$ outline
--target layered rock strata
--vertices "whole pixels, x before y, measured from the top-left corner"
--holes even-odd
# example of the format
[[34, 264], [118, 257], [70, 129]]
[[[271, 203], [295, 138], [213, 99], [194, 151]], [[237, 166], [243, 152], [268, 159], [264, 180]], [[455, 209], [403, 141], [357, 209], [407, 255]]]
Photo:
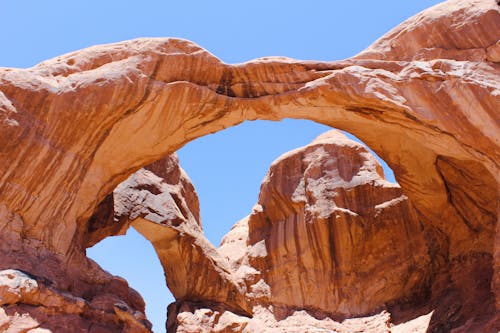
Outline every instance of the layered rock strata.
[[[258, 273], [249, 279], [251, 289], [263, 284], [271, 291], [266, 301], [275, 308], [294, 309], [309, 309], [320, 312], [348, 316], [364, 315], [394, 300], [415, 298], [425, 288], [431, 274], [430, 259], [425, 238], [425, 227], [399, 186], [386, 181], [380, 163], [361, 145], [336, 132], [328, 132], [307, 146], [285, 154], [273, 163], [262, 185], [258, 202], [248, 220], [248, 262]], [[233, 243], [234, 239], [230, 233], [222, 245], [222, 250], [230, 259], [233, 251], [225, 249], [228, 243]]]
[[[386, 182], [381, 166], [363, 145], [353, 141], [336, 131], [331, 131], [319, 137], [310, 144], [285, 154], [274, 162], [262, 184], [258, 202], [249, 216], [238, 222], [224, 238], [218, 252], [227, 260], [236, 281], [242, 281], [245, 286], [246, 299], [252, 307], [250, 316], [237, 316], [222, 304], [200, 303], [182, 299], [169, 307], [169, 327], [171, 332], [225, 332], [225, 327], [231, 327], [231, 332], [272, 332], [276, 331], [297, 332], [322, 330], [373, 332], [440, 332], [463, 326], [466, 322], [477, 330], [486, 332], [495, 330], [493, 298], [490, 292], [491, 271], [482, 257], [474, 257], [460, 263], [461, 273], [457, 272], [456, 263], [446, 262], [439, 233], [434, 227], [419, 219], [419, 215], [398, 184]], [[467, 271], [473, 267], [479, 271]]]
[[151, 242], [163, 266], [168, 286], [177, 300], [185, 300], [220, 303], [237, 313], [248, 313], [248, 308], [244, 301], [244, 290], [232, 276], [230, 268], [226, 261], [220, 256], [215, 248], [205, 237], [200, 223], [198, 198], [191, 182], [179, 165], [176, 155], [172, 155], [136, 172], [114, 190], [112, 195], [114, 205], [110, 207], [115, 223], [132, 226]]
[[[79, 259], [79, 267], [73, 267], [65, 272], [65, 276], [55, 276], [63, 267], [58, 267], [62, 262], [51, 258], [44, 260], [41, 264], [49, 264], [42, 270], [37, 270], [40, 275], [36, 276], [19, 269], [6, 269], [0, 270], [0, 332], [22, 332], [39, 333], [62, 332], [117, 332], [140, 333], [150, 332], [151, 325], [144, 315], [144, 302], [139, 294], [129, 287], [126, 281], [122, 278], [110, 275], [89, 259]], [[2, 256], [2, 266], [19, 267], [27, 267], [23, 261], [8, 261]]]
[[[432, 232], [424, 236], [433, 239], [429, 255], [434, 290], [446, 291], [436, 301], [436, 306], [450, 318], [442, 330], [462, 325], [473, 325], [476, 312], [500, 311], [500, 226], [498, 222], [499, 146], [500, 74], [499, 55], [500, 7], [494, 0], [451, 0], [416, 15], [388, 33], [359, 55], [346, 60], [333, 62], [306, 62], [283, 58], [265, 58], [238, 65], [227, 65], [203, 49], [187, 41], [174, 39], [142, 39], [94, 47], [55, 58], [28, 69], [0, 68], [0, 269], [29, 273], [39, 285], [45, 283], [53, 292], [91, 299], [109, 292], [129, 306], [130, 310], [110, 309], [109, 327], [123, 327], [124, 318], [136, 318], [141, 324], [142, 303], [123, 281], [105, 274], [85, 257], [85, 248], [103, 235], [122, 231], [104, 224], [100, 231], [92, 226], [91, 215], [116, 186], [140, 168], [166, 156], [191, 140], [247, 120], [261, 119], [278, 120], [286, 117], [308, 119], [351, 132], [364, 141], [391, 166], [419, 221]], [[83, 315], [76, 315], [87, 329], [100, 324]], [[459, 309], [451, 306], [456, 298], [468, 300]], [[482, 300], [483, 306], [476, 307], [478, 298]], [[52, 312], [36, 307], [45, 314]], [[364, 309], [350, 308], [346, 312]]]

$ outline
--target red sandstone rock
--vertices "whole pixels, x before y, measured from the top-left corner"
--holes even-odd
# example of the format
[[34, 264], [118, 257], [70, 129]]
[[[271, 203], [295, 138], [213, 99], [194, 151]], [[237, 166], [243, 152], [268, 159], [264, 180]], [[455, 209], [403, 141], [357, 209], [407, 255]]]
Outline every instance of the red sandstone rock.
[[[285, 117], [309, 119], [351, 132], [364, 141], [390, 165], [424, 229], [424, 237], [429, 247], [431, 291], [427, 305], [435, 309], [430, 322], [431, 331], [446, 331], [460, 326], [481, 331], [497, 331], [494, 320], [500, 308], [500, 233], [498, 196], [500, 148], [499, 141], [500, 80], [498, 59], [499, 5], [493, 0], [452, 0], [429, 9], [403, 23], [356, 57], [338, 62], [305, 62], [282, 58], [268, 58], [237, 65], [227, 65], [192, 43], [174, 39], [143, 39], [89, 48], [50, 60], [28, 69], [0, 68], [0, 268], [27, 271], [39, 285], [50, 287], [55, 294], [68, 294], [85, 299], [90, 306], [88, 315], [78, 318], [68, 314], [55, 315], [43, 306], [35, 307], [16, 303], [8, 306], [21, 315], [6, 313], [17, 322], [35, 325], [23, 313], [38, 322], [62, 323], [62, 319], [88, 329], [113, 331], [136, 326], [126, 321], [143, 310], [142, 300], [124, 282], [105, 273], [85, 257], [85, 248], [107, 235], [123, 232], [126, 225], [112, 225], [91, 218], [99, 205], [117, 185], [137, 170], [171, 153], [190, 140], [249, 119], [277, 120]], [[251, 284], [249, 305], [273, 299], [265, 283]], [[268, 266], [264, 247], [251, 242], [253, 253], [257, 267]], [[411, 309], [402, 309], [394, 321], [409, 321], [426, 313], [412, 313]], [[332, 304], [346, 313], [369, 311], [361, 307], [341, 307], [339, 299]], [[104, 297], [128, 304], [117, 308]], [[394, 296], [366, 300], [374, 305]], [[229, 287], [223, 286], [201, 294], [219, 293]], [[236, 282], [240, 276], [261, 272], [235, 272]], [[278, 300], [290, 305], [290, 294]], [[225, 281], [234, 281], [232, 272], [227, 272]], [[219, 266], [214, 264], [208, 271], [215, 272]], [[208, 253], [201, 249], [199, 261]], [[281, 237], [280, 242], [296, 242]], [[309, 306], [299, 298], [296, 303]], [[137, 326], [147, 330], [147, 323]]]
[[[223, 240], [219, 251], [229, 262], [235, 276], [247, 285], [247, 298], [253, 305], [252, 318], [238, 317], [246, 322], [247, 331], [264, 332], [280, 327], [288, 332], [309, 329], [334, 329], [346, 333], [357, 327], [364, 331], [382, 332], [391, 326], [390, 313], [382, 312], [370, 319], [366, 318], [342, 322], [331, 319], [363, 316], [392, 303], [422, 300], [432, 274], [424, 228], [413, 208], [399, 186], [385, 181], [381, 166], [365, 148], [336, 131], [331, 131], [321, 136], [309, 145], [287, 153], [273, 163], [262, 185], [258, 202], [250, 216], [239, 222]], [[215, 329], [218, 321], [208, 320], [215, 314], [207, 309], [183, 304], [169, 310], [178, 312], [177, 317], [169, 316], [170, 326], [182, 332], [191, 332], [196, 322]], [[327, 320], [317, 320], [318, 316]]]
[[137, 171], [113, 191], [115, 220], [127, 220], [123, 224], [130, 224], [152, 243], [163, 266], [168, 286], [176, 299], [188, 299], [194, 301], [212, 302], [224, 304], [228, 308], [242, 313], [249, 310], [244, 299], [244, 290], [232, 276], [226, 261], [218, 255], [217, 251], [203, 234], [199, 219], [199, 207], [197, 195], [188, 177], [179, 166], [176, 155], [172, 155]]
[[418, 298], [428, 282], [431, 274], [427, 244], [424, 238], [425, 227], [399, 186], [385, 181], [382, 168], [371, 154], [360, 144], [348, 139], [334, 130], [321, 136], [309, 145], [286, 154], [273, 163], [262, 185], [258, 203], [248, 220], [250, 253], [256, 248], [262, 248], [262, 254], [249, 258], [251, 266], [261, 273], [250, 282], [263, 281], [270, 290], [268, 302], [276, 307], [304, 309], [333, 314], [348, 316], [362, 315], [401, 299]]
[[[67, 292], [55, 289], [50, 282], [36, 277], [31, 277], [18, 270], [9, 269], [0, 271], [0, 331], [5, 332], [29, 332], [33, 333], [52, 332], [75, 332], [82, 331], [95, 332], [100, 331], [147, 332], [151, 326], [143, 314], [144, 304], [140, 311], [134, 309], [118, 297], [118, 293], [113, 294], [113, 286], [109, 284], [106, 291], [98, 290], [97, 295], [91, 301], [71, 295]], [[136, 308], [137, 304], [130, 303]]]
[[[491, 305], [481, 303], [488, 299], [489, 285], [481, 283], [488, 271], [487, 258], [468, 258], [459, 263], [443, 263], [442, 253], [434, 253], [441, 245], [433, 227], [418, 219], [418, 215], [399, 185], [388, 183], [384, 178], [381, 166], [366, 148], [334, 130], [319, 137], [309, 145], [287, 153], [273, 163], [262, 185], [258, 202], [250, 216], [240, 221], [224, 238], [219, 251], [228, 261], [235, 278], [246, 283], [246, 298], [253, 306], [250, 318], [232, 313], [230, 317], [246, 323], [239, 332], [270, 332], [278, 328], [288, 332], [321, 329], [343, 332], [361, 331], [368, 332], [442, 331], [464, 323], [464, 318], [474, 313], [480, 317], [473, 325], [484, 330], [487, 325], [478, 310], [491, 313]], [[231, 311], [221, 305], [181, 303], [169, 307], [169, 327], [172, 332], [202, 332], [216, 330], [219, 316]], [[474, 286], [474, 294], [459, 292], [458, 286]], [[372, 317], [366, 316], [376, 310], [377, 314]], [[453, 271], [458, 265], [462, 272]], [[441, 271], [434, 271], [439, 263]], [[408, 308], [413, 315], [408, 316]]]

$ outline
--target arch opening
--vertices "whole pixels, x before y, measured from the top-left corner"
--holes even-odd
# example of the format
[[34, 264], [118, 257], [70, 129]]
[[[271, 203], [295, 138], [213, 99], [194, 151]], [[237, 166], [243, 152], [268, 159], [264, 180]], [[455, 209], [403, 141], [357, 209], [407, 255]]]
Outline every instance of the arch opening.
[[87, 257], [95, 261], [105, 270], [126, 280], [129, 286], [137, 291], [145, 301], [146, 318], [151, 322], [153, 332], [164, 332], [166, 317], [166, 311], [167, 307], [174, 299], [166, 284], [161, 264], [151, 243], [142, 236], [134, 229], [134, 228], [130, 228], [126, 231], [126, 235], [107, 237], [91, 247], [87, 249]]
[[[217, 247], [221, 239], [239, 219], [251, 213], [253, 205], [257, 202], [259, 189], [261, 182], [273, 161], [286, 152], [309, 144], [316, 137], [332, 128], [309, 121], [293, 120], [285, 120], [280, 122], [269, 122], [265, 121], [249, 122], [194, 141], [190, 144], [198, 146], [193, 148], [188, 146], [179, 151], [181, 167], [187, 159], [188, 175], [192, 173], [199, 179], [192, 179], [195, 184], [199, 181], [208, 178], [208, 183], [201, 185], [204, 187], [201, 202], [201, 214], [205, 235], [214, 229], [218, 229], [206, 237]], [[98, 216], [101, 222], [110, 218], [105, 212], [109, 212], [109, 197], [103, 201], [103, 209], [97, 209], [92, 219]], [[139, 189], [148, 191], [153, 195], [160, 195], [161, 189], [157, 183], [142, 183]], [[104, 256], [109, 256], [111, 252], [106, 250], [110, 245], [105, 246], [96, 246], [88, 253], [93, 253], [94, 259], [98, 254], [98, 248], [106, 252]], [[130, 221], [113, 229], [106, 229], [113, 234], [124, 232]], [[215, 214], [206, 216], [203, 207], [216, 206]], [[95, 229], [101, 228], [101, 232], [108, 227], [95, 222], [91, 222]], [[163, 308], [156, 308], [156, 314], [151, 318], [157, 318], [162, 315], [157, 312], [164, 313]], [[392, 178], [392, 171], [386, 167], [384, 173]], [[220, 185], [224, 188], [214, 194], [213, 188]], [[163, 275], [157, 265], [155, 273], [158, 277]], [[134, 236], [128, 246], [133, 246], [137, 234], [133, 232]], [[162, 255], [161, 245], [157, 245], [157, 255]], [[201, 187], [195, 186], [199, 196]], [[179, 201], [175, 201], [170, 203], [179, 206]], [[229, 215], [222, 217], [224, 221], [220, 222], [220, 215]], [[146, 304], [150, 303], [145, 293]], [[141, 230], [144, 226], [134, 225]], [[150, 308], [146, 307], [146, 311], [151, 312]], [[377, 157], [380, 164], [384, 162]], [[125, 239], [119, 241], [124, 245]], [[246, 193], [244, 197], [240, 197], [242, 193]], [[158, 302], [152, 301], [153, 306]], [[115, 255], [122, 255], [119, 251]], [[107, 263], [102, 266], [108, 268]], [[159, 327], [157, 322], [154, 327]], [[257, 133], [257, 137], [251, 133]], [[219, 204], [222, 200], [225, 204]], [[159, 169], [154, 167], [150, 170]]]
[[[414, 277], [409, 279], [419, 279], [421, 283], [423, 279], [424, 286], [417, 287], [415, 293], [421, 293], [422, 295], [416, 297], [421, 301], [429, 300], [430, 295], [429, 292], [430, 284], [433, 284], [434, 279], [440, 279], [444, 278], [434, 275], [438, 273], [425, 272], [427, 273], [419, 273]], [[217, 155], [207, 149], [209, 146], [212, 149], [218, 149], [217, 145], [208, 140], [207, 145], [200, 144], [199, 149], [197, 154], [195, 150], [196, 159], [191, 163], [195, 164], [202, 165], [203, 172], [199, 172], [202, 174], [208, 170], [210, 170], [210, 164], [207, 160], [207, 156], [212, 158]], [[254, 124], [244, 124], [234, 128], [220, 132], [210, 137], [217, 140], [217, 136], [221, 136], [223, 139], [221, 140], [227, 140], [238, 146], [234, 149], [241, 151], [245, 151], [245, 145], [240, 142], [234, 136], [232, 139], [230, 132], [232, 131], [236, 132], [242, 128], [245, 131], [250, 130], [255, 130]], [[464, 256], [462, 263], [466, 262], [471, 271], [474, 271], [474, 267], [485, 267], [487, 268], [491, 266], [491, 262], [492, 258], [485, 254], [478, 253], [479, 258], [476, 255], [476, 261], [474, 264], [474, 260]], [[457, 174], [457, 167], [446, 159], [442, 159], [439, 163], [440, 170], [446, 170], [442, 172], [446, 173], [448, 169], [453, 168], [451, 175], [452, 182], [456, 183], [461, 181], [456, 177], [460, 177]], [[220, 184], [221, 175], [228, 176], [227, 178], [231, 179], [229, 189], [233, 185], [232, 191], [228, 191], [232, 194], [228, 195], [232, 199], [240, 199], [238, 195], [235, 195], [234, 190], [234, 184], [236, 178], [230, 176], [230, 175], [226, 169], [218, 176], [214, 176], [214, 173], [209, 173], [209, 177], [212, 177], [216, 179], [215, 184]], [[443, 310], [442, 305], [437, 311], [433, 309], [436, 312], [429, 316], [425, 314], [429, 311], [423, 309], [430, 309], [423, 307], [419, 313], [425, 316], [429, 321], [429, 325], [433, 325], [437, 326], [442, 325], [441, 319], [437, 320], [435, 316], [440, 316]], [[261, 132], [259, 132], [259, 141], [269, 146], [273, 144], [270, 139], [275, 137], [278, 132], [274, 126], [275, 125], [279, 126], [283, 126], [283, 124], [277, 124], [275, 123], [267, 129], [268, 133], [270, 133], [273, 135], [267, 137]], [[181, 302], [191, 299], [192, 300], [196, 300], [198, 302], [203, 301], [203, 295], [201, 294], [196, 295], [190, 294], [189, 287], [189, 283], [187, 283], [184, 290], [179, 298]], [[217, 245], [221, 235], [225, 234], [231, 225], [232, 226], [239, 218], [232, 217], [229, 221], [225, 226], [226, 228], [219, 229], [215, 236], [211, 236], [212, 245], [213, 244]], [[485, 282], [481, 284], [481, 290], [477, 290], [476, 294], [479, 295], [484, 294], [483, 289], [488, 289], [491, 282], [492, 271], [487, 269], [486, 275], [479, 277]], [[172, 254], [171, 249], [167, 250], [160, 249], [165, 245], [159, 245], [158, 241], [149, 237], [150, 241], [156, 246], [157, 254], [164, 257]], [[443, 269], [442, 263], [437, 263], [436, 258], [428, 258], [423, 265], [429, 267], [433, 270], [438, 270]], [[157, 234], [158, 232], [149, 230], [148, 222], [140, 222], [135, 225], [137, 229], [147, 235]], [[414, 230], [413, 232], [419, 232], [426, 237], [443, 237], [438, 235], [441, 231], [434, 230], [431, 228], [427, 228], [419, 231]], [[404, 311], [400, 312], [395, 311], [393, 314], [395, 323], [404, 323], [408, 319], [408, 315]], [[316, 131], [313, 136], [313, 137], [322, 132], [330, 128], [322, 125], [312, 125], [312, 132]], [[287, 310], [282, 311], [278, 309], [275, 315], [276, 320], [282, 320], [287, 318], [290, 314], [286, 314]], [[146, 189], [153, 194], [160, 194], [160, 189], [155, 189], [154, 186], [150, 186], [150, 184], [144, 185], [140, 189]], [[221, 205], [217, 203], [217, 211], [226, 213], [230, 210], [235, 208], [234, 204], [230, 204], [229, 207], [225, 208]], [[313, 306], [309, 306], [305, 303], [298, 307], [300, 308], [307, 309], [312, 312], [317, 313], [318, 309]], [[247, 316], [248, 314], [247, 310], [241, 308], [237, 309], [233, 308], [233, 312], [243, 314], [241, 315]], [[245, 211], [245, 214], [240, 213], [239, 217], [243, 217], [246, 213], [250, 212], [249, 206], [250, 208], [257, 200], [251, 200]], [[435, 247], [433, 251], [442, 251], [444, 254], [447, 250], [444, 248], [439, 248], [443, 244], [439, 245], [435, 244], [433, 246]], [[214, 224], [211, 225], [210, 220], [204, 222], [205, 230], [210, 230]], [[285, 122], [297, 123], [303, 128], [304, 121], [290, 120]], [[187, 158], [187, 152], [181, 150], [180, 152], [181, 158]], [[240, 177], [246, 173], [242, 172], [242, 168], [236, 173], [236, 177]], [[420, 223], [427, 223], [421, 216], [415, 217]], [[178, 207], [183, 206], [178, 202], [179, 198], [177, 196], [177, 200], [174, 200], [172, 204], [174, 204]], [[180, 213], [185, 217], [186, 213], [186, 208], [180, 209]], [[385, 174], [391, 176], [391, 169], [385, 169]], [[180, 309], [173, 307], [169, 310], [174, 313]], [[298, 129], [294, 128], [289, 134], [296, 134]], [[329, 313], [330, 316], [339, 316], [339, 313], [331, 312], [333, 313]], [[298, 144], [292, 143], [292, 147], [302, 146], [304, 142], [302, 144]], [[232, 166], [233, 170], [237, 169], [238, 162], [235, 163], [237, 164]], [[223, 163], [230, 167], [231, 167], [230, 163], [226, 161], [221, 163]], [[189, 276], [190, 272], [184, 272], [184, 277]], [[419, 215], [419, 211], [415, 211], [409, 215], [414, 214]], [[197, 215], [197, 219], [199, 220], [199, 212], [195, 212], [194, 215]], [[404, 297], [408, 297], [412, 296], [414, 298], [415, 294], [409, 294]], [[208, 254], [207, 253], [197, 254], [202, 257]], [[334, 234], [330, 233], [331, 238], [333, 239], [336, 237]], [[173, 274], [172, 267], [169, 267], [170, 274]], [[165, 269], [167, 265], [164, 261], [163, 264], [163, 269]], [[359, 310], [358, 315], [364, 311], [366, 312], [368, 310]], [[442, 238], [436, 242], [439, 243], [444, 241]], [[290, 140], [285, 140], [286, 144], [290, 144]], [[283, 148], [277, 148], [281, 151], [280, 156], [283, 151]], [[188, 152], [189, 146], [183, 149]], [[463, 189], [461, 189], [459, 194], [463, 194]], [[256, 265], [266, 265], [261, 263], [256, 263]], [[446, 176], [442, 179], [447, 179], [451, 177]], [[492, 251], [492, 241], [490, 244], [491, 246], [490, 251]], [[208, 177], [205, 173], [202, 177]], [[195, 241], [195, 238], [191, 238], [191, 241]], [[209, 303], [215, 299], [209, 299]], [[274, 159], [277, 157], [276, 155], [271, 158]], [[282, 300], [278, 302], [287, 303]], [[230, 156], [234, 159], [237, 160], [237, 158], [233, 158], [235, 156]], [[212, 188], [215, 183], [211, 183]], [[437, 321], [437, 325], [432, 323]], [[310, 124], [309, 120], [304, 122], [306, 122]], [[240, 165], [242, 164], [242, 161], [239, 161]], [[429, 243], [427, 242], [426, 246], [429, 246]], [[232, 259], [224, 258], [230, 261]], [[158, 315], [156, 314], [153, 316], [158, 317]], [[251, 165], [249, 169], [253, 169]], [[467, 177], [471, 177], [470, 173]], [[169, 274], [167, 271], [167, 279]], [[243, 128], [248, 125], [248, 128]], [[262, 175], [258, 178], [263, 178]], [[224, 301], [219, 303], [224, 304]], [[385, 163], [384, 160], [380, 162]], [[270, 164], [269, 161], [265, 163]], [[450, 183], [448, 180], [446, 184]], [[265, 123], [264, 121], [259, 123]], [[283, 136], [289, 138], [289, 136]], [[242, 188], [246, 188], [243, 185]], [[217, 215], [215, 219], [217, 221]], [[475, 275], [471, 273], [471, 276]], [[419, 274], [425, 274], [423, 275], [417, 275]], [[421, 290], [419, 288], [425, 288]], [[152, 169], [155, 170], [154, 166]], [[412, 250], [416, 251], [415, 248]], [[289, 150], [289, 148], [284, 150]], [[445, 274], [445, 276], [450, 276]], [[217, 299], [215, 301], [217, 304]], [[196, 144], [196, 141], [193, 143]], [[198, 141], [202, 141], [202, 139]], [[380, 158], [377, 156], [379, 160]], [[457, 197], [455, 194], [455, 198]], [[335, 232], [339, 232], [338, 230]], [[259, 128], [258, 126], [255, 127]], [[202, 208], [203, 210], [203, 203]], [[480, 259], [483, 258], [484, 260]]]

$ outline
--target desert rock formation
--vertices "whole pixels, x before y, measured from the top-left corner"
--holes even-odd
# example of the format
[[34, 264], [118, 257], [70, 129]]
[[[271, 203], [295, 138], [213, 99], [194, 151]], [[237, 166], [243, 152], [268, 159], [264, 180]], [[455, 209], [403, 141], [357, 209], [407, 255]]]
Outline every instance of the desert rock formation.
[[[258, 331], [264, 331], [279, 327], [288, 331], [299, 331], [305, 327], [331, 329], [347, 333], [356, 326], [361, 329], [367, 318], [341, 323], [331, 319], [363, 316], [376, 310], [382, 311], [386, 304], [403, 300], [422, 298], [430, 277], [430, 261], [422, 224], [399, 186], [385, 181], [381, 166], [366, 148], [334, 130], [321, 136], [308, 145], [285, 154], [273, 163], [262, 185], [258, 202], [249, 216], [239, 222], [223, 240], [219, 251], [228, 261], [237, 278], [243, 280], [247, 288], [247, 299], [253, 303], [253, 313], [248, 325]], [[387, 330], [391, 322], [389, 312], [384, 312], [372, 318], [373, 331]], [[180, 313], [180, 318], [193, 312], [188, 310]]]
[[[114, 44], [97, 46], [55, 58], [28, 69], [0, 68], [0, 260], [2, 300], [1, 325], [13, 320], [61, 323], [59, 315], [90, 331], [125, 326], [132, 330], [147, 330], [142, 301], [122, 280], [106, 273], [85, 257], [85, 248], [105, 236], [122, 232], [130, 218], [124, 217], [121, 224], [109, 225], [94, 216], [110, 214], [103, 203], [115, 187], [137, 170], [172, 153], [190, 140], [245, 121], [256, 119], [278, 120], [286, 117], [308, 119], [348, 131], [365, 142], [392, 167], [410, 208], [408, 225], [414, 227], [414, 220], [422, 224], [427, 247], [432, 244], [426, 256], [414, 253], [422, 261], [410, 269], [430, 279], [429, 303], [437, 309], [430, 319], [437, 324], [435, 331], [448, 331], [457, 326], [469, 331], [481, 323], [492, 327], [495, 314], [500, 310], [500, 225], [498, 221], [500, 73], [500, 6], [493, 0], [451, 0], [423, 12], [397, 26], [362, 53], [347, 60], [331, 62], [306, 62], [283, 58], [266, 58], [229, 66], [195, 44], [179, 39], [140, 39]], [[241, 286], [219, 262], [211, 262], [205, 273], [229, 283], [211, 290], [196, 289], [197, 302], [206, 298], [248, 312], [257, 301], [242, 299]], [[306, 301], [286, 294], [266, 296], [266, 286], [258, 285], [255, 291], [265, 301], [322, 309], [326, 303], [335, 304], [333, 311], [348, 314], [370, 311], [369, 307], [397, 296], [382, 295], [363, 305], [348, 305], [339, 299]], [[257, 210], [249, 220], [249, 228], [259, 230], [248, 242], [254, 247], [261, 233], [275, 233], [271, 223], [260, 223]], [[188, 205], [182, 221], [197, 217], [187, 194], [177, 207]], [[251, 262], [256, 267], [268, 267], [275, 259], [272, 254]], [[263, 275], [271, 284], [280, 267]], [[177, 295], [192, 296], [185, 286], [178, 285]], [[175, 212], [163, 211], [157, 218], [165, 222]], [[354, 205], [334, 203], [359, 215]], [[341, 254], [338, 273], [348, 268]], [[199, 261], [207, 254], [200, 240]], [[399, 285], [395, 288], [407, 296], [408, 286]], [[171, 228], [163, 235], [166, 239], [177, 232]], [[138, 225], [149, 225], [140, 214]], [[285, 240], [276, 236], [276, 247]], [[182, 252], [182, 240], [174, 245]], [[29, 329], [45, 329], [37, 324]], [[402, 315], [401, 322], [411, 319]]]
[[[274, 162], [262, 184], [258, 202], [249, 216], [239, 221], [224, 238], [218, 252], [228, 261], [235, 280], [244, 282], [246, 299], [252, 306], [251, 316], [237, 316], [222, 304], [204, 303], [182, 300], [169, 306], [169, 327], [172, 332], [225, 332], [226, 327], [231, 327], [231, 332], [300, 332], [324, 329], [339, 332], [428, 332], [439, 332], [463, 325], [469, 319], [473, 319], [463, 331], [494, 331], [494, 322], [490, 320], [494, 312], [488, 276], [491, 272], [480, 257], [469, 258], [472, 263], [462, 262], [458, 273], [454, 264], [443, 262], [445, 253], [439, 252], [441, 239], [434, 227], [421, 220], [417, 212], [399, 186], [386, 181], [381, 166], [364, 146], [335, 131], [331, 131], [322, 135], [308, 145], [285, 154]], [[460, 292], [465, 287], [474, 289]]]
[[[266, 283], [271, 293], [266, 301], [275, 307], [311, 309], [327, 313], [351, 316], [367, 314], [382, 305], [400, 298], [410, 298], [421, 291], [428, 279], [430, 262], [424, 236], [424, 227], [399, 186], [387, 182], [384, 178], [382, 168], [371, 154], [360, 144], [348, 139], [336, 132], [328, 132], [305, 147], [286, 154], [273, 163], [262, 185], [258, 203], [248, 220], [248, 243], [250, 250], [249, 263], [259, 274], [253, 277], [255, 284]], [[232, 235], [228, 234], [224, 242], [231, 242]], [[231, 257], [233, 251], [226, 251], [227, 257]]]
[[[109, 208], [114, 214], [107, 214], [121, 225], [131, 225], [153, 244], [164, 269], [168, 286], [176, 299], [220, 303], [237, 313], [241, 312], [246, 313], [243, 299], [244, 293], [242, 289], [231, 276], [228, 264], [217, 252], [215, 248], [204, 236], [200, 223], [198, 198], [191, 182], [179, 165], [175, 153], [136, 172], [113, 191], [113, 206]], [[114, 224], [109, 219], [106, 225]]]

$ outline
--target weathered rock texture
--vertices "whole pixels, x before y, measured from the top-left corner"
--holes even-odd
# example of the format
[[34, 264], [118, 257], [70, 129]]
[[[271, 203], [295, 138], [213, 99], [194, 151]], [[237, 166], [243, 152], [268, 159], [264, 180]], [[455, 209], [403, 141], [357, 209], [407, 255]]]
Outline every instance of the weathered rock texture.
[[[85, 248], [105, 235], [122, 232], [121, 226], [110, 226], [90, 218], [99, 205], [117, 185], [138, 169], [172, 153], [188, 141], [247, 120], [260, 119], [278, 120], [286, 117], [308, 119], [351, 132], [364, 141], [391, 166], [415, 214], [407, 223], [419, 220], [423, 227], [425, 240], [434, 246], [420, 260], [429, 260], [428, 270], [417, 264], [415, 271], [431, 278], [431, 299], [436, 301], [430, 324], [436, 320], [442, 331], [461, 326], [470, 331], [480, 322], [490, 320], [500, 309], [500, 234], [498, 194], [500, 150], [499, 146], [500, 74], [499, 54], [500, 6], [493, 0], [452, 0], [418, 14], [391, 31], [359, 55], [347, 60], [327, 63], [298, 61], [285, 58], [265, 58], [238, 65], [226, 65], [206, 51], [187, 41], [172, 39], [143, 39], [93, 47], [50, 60], [28, 69], [0, 68], [0, 270], [16, 269], [54, 293], [83, 299], [91, 305], [90, 311], [101, 308], [106, 319], [96, 321], [92, 315], [75, 313], [63, 309], [64, 314], [78, 319], [86, 329], [121, 329], [126, 325], [142, 330], [148, 328], [141, 318], [142, 301], [124, 282], [103, 272], [85, 257]], [[36, 320], [56, 321], [55, 311], [40, 300], [45, 296], [25, 296], [2, 307], [8, 312], [28, 313]], [[239, 296], [232, 300], [233, 284], [210, 289], [199, 287], [194, 295], [249, 310]], [[348, 314], [369, 311], [368, 305], [344, 305], [341, 299], [331, 295], [337, 311]], [[322, 300], [306, 301], [297, 296], [299, 306], [321, 307]], [[271, 295], [270, 299], [291, 305], [291, 295]], [[270, 255], [254, 265], [267, 268], [274, 256]], [[215, 263], [205, 270], [209, 276], [223, 269]], [[366, 301], [371, 305], [394, 297], [385, 295]], [[333, 271], [343, 273], [348, 266], [341, 260]], [[156, 227], [140, 221], [146, 236]], [[178, 295], [191, 296], [186, 286], [179, 285]], [[354, 205], [334, 203], [359, 215]], [[266, 298], [266, 287], [262, 284], [255, 292]], [[277, 232], [271, 227], [262, 226], [262, 232]], [[410, 287], [399, 284], [399, 291], [406, 293]], [[177, 231], [160, 232], [167, 239]], [[273, 284], [273, 272], [263, 274]], [[166, 212], [159, 212], [159, 222], [164, 220]], [[181, 240], [175, 242], [177, 248], [185, 248]], [[357, 278], [340, 275], [346, 281]], [[465, 300], [457, 306], [455, 299]], [[206, 252], [200, 249], [200, 260]]]
[[[228, 261], [235, 280], [245, 285], [246, 300], [253, 307], [250, 316], [237, 316], [222, 304], [198, 303], [181, 300], [169, 307], [169, 327], [172, 332], [223, 332], [223, 327], [229, 327], [238, 332], [270, 332], [277, 329], [288, 332], [325, 329], [341, 332], [403, 332], [411, 330], [418, 332], [446, 331], [465, 324], [468, 319], [474, 330], [495, 331], [494, 312], [490, 290], [491, 268], [486, 267], [484, 258], [475, 256], [459, 263], [447, 263], [443, 257], [441, 240], [433, 226], [422, 221], [417, 212], [399, 186], [386, 181], [381, 166], [366, 148], [333, 130], [319, 137], [309, 145], [287, 153], [273, 163], [262, 185], [258, 202], [249, 216], [237, 223], [223, 240], [218, 252]], [[457, 264], [462, 271], [455, 272]], [[472, 330], [469, 325], [464, 331]]]
[[[125, 280], [110, 275], [88, 259], [80, 261], [79, 273], [76, 268], [66, 272], [66, 277], [52, 278], [52, 274], [60, 272], [60, 268], [56, 266], [47, 267], [43, 270], [37, 270], [43, 276], [32, 276], [27, 273], [17, 269], [6, 269], [0, 271], [0, 332], [7, 332], [123, 332], [150, 332], [151, 325], [146, 319], [144, 313], [144, 303], [139, 294], [129, 288]], [[13, 267], [22, 266], [23, 262], [8, 264]], [[3, 259], [1, 264], [7, 263]], [[48, 264], [48, 259], [43, 262]]]
[[[424, 227], [399, 186], [385, 181], [382, 168], [371, 154], [361, 145], [350, 140], [335, 132], [328, 132], [306, 147], [288, 153], [273, 163], [262, 186], [258, 203], [248, 220], [249, 264], [261, 273], [248, 281], [255, 284], [249, 288], [263, 284], [271, 291], [266, 301], [276, 307], [318, 310], [325, 313], [350, 316], [366, 314], [392, 301], [406, 298], [410, 299], [424, 288], [430, 277], [430, 260], [424, 236]], [[234, 242], [230, 233], [224, 242]], [[224, 251], [230, 259], [233, 251]]]
[[198, 199], [192, 184], [178, 164], [176, 156], [172, 155], [136, 172], [113, 191], [113, 215], [118, 224], [131, 225], [152, 243], [163, 266], [168, 285], [176, 299], [220, 303], [236, 312], [246, 313], [243, 288], [232, 278], [228, 264], [218, 253], [214, 246], [205, 238], [200, 224]]

